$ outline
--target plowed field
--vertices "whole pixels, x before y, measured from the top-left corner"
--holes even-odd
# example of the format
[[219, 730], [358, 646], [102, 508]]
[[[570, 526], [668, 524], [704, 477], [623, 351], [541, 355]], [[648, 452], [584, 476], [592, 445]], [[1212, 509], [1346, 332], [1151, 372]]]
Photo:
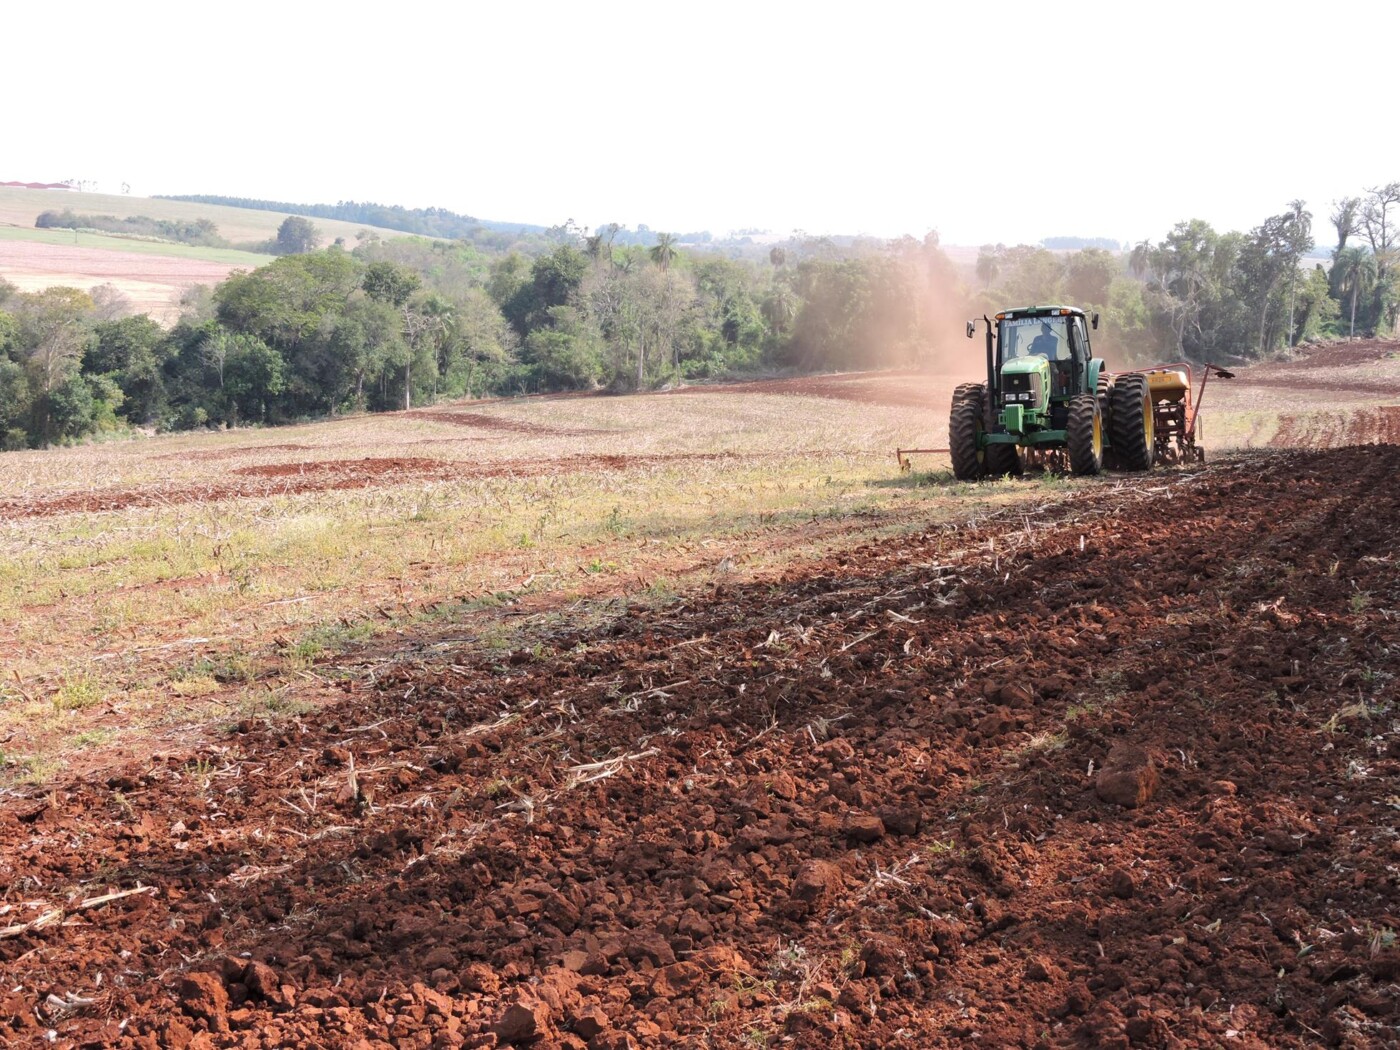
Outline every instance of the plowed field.
[[[237, 264], [123, 251], [102, 247], [85, 247], [20, 240], [0, 240], [0, 276], [24, 291], [36, 291], [56, 285], [73, 286], [85, 291], [102, 284], [112, 284], [131, 300], [132, 311], [149, 313], [158, 320], [172, 324], [178, 314], [178, 299], [191, 284], [213, 285], [225, 279]], [[245, 269], [262, 257], [249, 254]]]
[[952, 378], [894, 372], [774, 381], [639, 398], [565, 398], [483, 403], [296, 428], [273, 444], [259, 431], [0, 457], [0, 660], [0, 1044], [74, 1047], [1028, 1047], [1400, 1047], [1400, 707], [1400, 584], [1393, 533], [1400, 510], [1400, 450], [1396, 442], [1396, 343], [1324, 348], [1212, 388], [1206, 405], [1208, 466], [1126, 477], [955, 485], [938, 473], [897, 477], [890, 447], [942, 444]]
[[[672, 591], [617, 586], [472, 609], [308, 659], [280, 688], [308, 702], [134, 745], [39, 784], [11, 784], [0, 810], [0, 1042], [15, 1046], [222, 1047], [1035, 1047], [1400, 1046], [1400, 708], [1399, 446], [1244, 451], [1140, 479], [978, 486], [957, 515], [883, 504], [865, 513], [903, 524], [876, 538], [848, 520], [790, 526], [827, 540], [762, 572], [714, 571]], [[476, 444], [470, 461], [413, 456], [413, 441], [485, 441], [496, 407], [463, 418], [404, 417], [413, 436], [376, 456], [319, 458], [314, 427], [262, 452], [285, 461], [242, 463], [223, 446], [179, 453], [212, 475], [209, 501], [268, 500], [239, 486], [290, 485], [296, 498], [363, 486], [455, 486], [514, 462], [525, 480], [582, 475], [601, 485], [668, 468], [658, 447], [634, 436], [625, 455], [604, 412], [576, 399], [539, 414], [513, 409], [494, 430], [557, 456], [508, 459]], [[58, 528], [76, 492], [50, 483], [5, 509], [16, 530]], [[747, 471], [777, 450], [671, 449], [683, 471]], [[863, 376], [793, 393], [878, 407], [879, 380]], [[508, 645], [486, 645], [483, 625], [528, 613]], [[110, 529], [151, 502], [100, 508]], [[149, 479], [115, 491], [173, 493], [176, 483]], [[732, 551], [780, 542], [765, 532], [731, 539]], [[1002, 490], [1031, 496], [995, 505], [975, 497]], [[705, 400], [662, 397], [658, 412]]]

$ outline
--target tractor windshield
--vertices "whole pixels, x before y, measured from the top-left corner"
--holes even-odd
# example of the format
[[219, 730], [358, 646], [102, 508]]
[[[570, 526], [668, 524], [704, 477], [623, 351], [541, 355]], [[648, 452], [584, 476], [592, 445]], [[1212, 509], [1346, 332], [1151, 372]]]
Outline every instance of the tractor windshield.
[[1067, 328], [1067, 316], [1055, 316], [1008, 318], [1000, 321], [1000, 338], [1001, 360], [1005, 362], [1034, 355], [1040, 355], [1051, 361], [1064, 361], [1072, 359]]

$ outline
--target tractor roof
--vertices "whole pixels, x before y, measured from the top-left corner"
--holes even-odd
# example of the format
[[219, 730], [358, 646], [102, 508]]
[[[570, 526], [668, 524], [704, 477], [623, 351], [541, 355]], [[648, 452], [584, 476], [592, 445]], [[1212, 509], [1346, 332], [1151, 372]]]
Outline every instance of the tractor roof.
[[1069, 315], [1084, 316], [1085, 312], [1080, 308], [1061, 305], [1036, 305], [1002, 310], [996, 315], [998, 319], [1021, 317], [1052, 316]]

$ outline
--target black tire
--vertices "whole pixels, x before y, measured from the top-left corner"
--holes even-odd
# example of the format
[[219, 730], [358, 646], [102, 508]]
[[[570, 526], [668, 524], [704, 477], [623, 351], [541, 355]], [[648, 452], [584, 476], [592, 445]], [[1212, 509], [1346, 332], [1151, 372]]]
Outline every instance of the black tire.
[[1102, 422], [1107, 429], [1111, 424], [1111, 407], [1110, 402], [1113, 385], [1112, 376], [1106, 371], [1101, 370], [1097, 378], [1096, 395], [1099, 401]]
[[1147, 378], [1140, 374], [1126, 374], [1115, 377], [1110, 394], [1110, 441], [1119, 469], [1131, 471], [1145, 471], [1150, 469], [1155, 458], [1154, 421]]
[[949, 431], [950, 436], [949, 445], [955, 477], [961, 481], [976, 481], [985, 475], [985, 452], [980, 446], [980, 440], [983, 429], [983, 402], [980, 396], [975, 400], [968, 398], [954, 401], [951, 408]]
[[1103, 467], [1103, 438], [1102, 419], [1097, 398], [1093, 393], [1074, 396], [1070, 401], [1067, 431], [1067, 443], [1071, 470], [1075, 475], [1088, 476], [1100, 474]]
[[1024, 470], [1019, 447], [1013, 444], [991, 443], [986, 446], [984, 454], [984, 463], [986, 474], [991, 477], [1020, 476]]
[[[1110, 373], [1102, 369], [1097, 377], [1096, 396], [1099, 402], [1102, 432], [1112, 437], [1112, 421], [1111, 400], [1113, 385], [1113, 379]], [[1111, 444], [1103, 450], [1103, 466], [1105, 470], [1117, 469], [1118, 465], [1115, 453]]]
[[952, 398], [953, 404], [966, 400], [974, 400], [981, 404], [985, 396], [985, 383], [963, 383], [956, 387]]

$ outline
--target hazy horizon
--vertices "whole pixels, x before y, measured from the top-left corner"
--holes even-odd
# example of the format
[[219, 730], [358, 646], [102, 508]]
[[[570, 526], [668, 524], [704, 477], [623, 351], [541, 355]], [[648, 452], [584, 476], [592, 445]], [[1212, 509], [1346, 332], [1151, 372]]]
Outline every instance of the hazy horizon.
[[[1320, 240], [1332, 200], [1400, 177], [1400, 145], [1382, 139], [1343, 168], [1312, 142], [1330, 143], [1347, 124], [1347, 108], [1288, 64], [1306, 23], [1273, 9], [1266, 19], [1218, 5], [1183, 3], [1167, 24], [1138, 9], [1087, 3], [1063, 5], [1052, 14], [1022, 3], [984, 6], [978, 14], [867, 4], [860, 19], [799, 16], [791, 5], [717, 5], [701, 21], [633, 2], [462, 13], [410, 2], [366, 44], [362, 30], [330, 17], [333, 9], [246, 4], [236, 23], [192, 25], [183, 5], [142, 1], [120, 10], [97, 4], [11, 12], [14, 39], [42, 40], [62, 31], [62, 52], [34, 46], [13, 54], [0, 78], [12, 97], [39, 100], [13, 110], [3, 179], [97, 181], [102, 193], [231, 195], [306, 203], [352, 200], [447, 209], [494, 221], [541, 225], [616, 222], [678, 232], [756, 229], [892, 237], [938, 229], [945, 244], [1036, 243], [1054, 235], [1157, 240], [1177, 221], [1200, 217], [1220, 229], [1248, 229], [1299, 196], [1308, 202]], [[1400, 27], [1400, 15], [1368, 4], [1342, 2], [1316, 25]], [[1346, 98], [1385, 98], [1382, 64], [1350, 62], [1345, 68]], [[423, 58], [441, 46], [458, 47], [461, 59]], [[132, 62], [136, 47], [162, 61]]]

